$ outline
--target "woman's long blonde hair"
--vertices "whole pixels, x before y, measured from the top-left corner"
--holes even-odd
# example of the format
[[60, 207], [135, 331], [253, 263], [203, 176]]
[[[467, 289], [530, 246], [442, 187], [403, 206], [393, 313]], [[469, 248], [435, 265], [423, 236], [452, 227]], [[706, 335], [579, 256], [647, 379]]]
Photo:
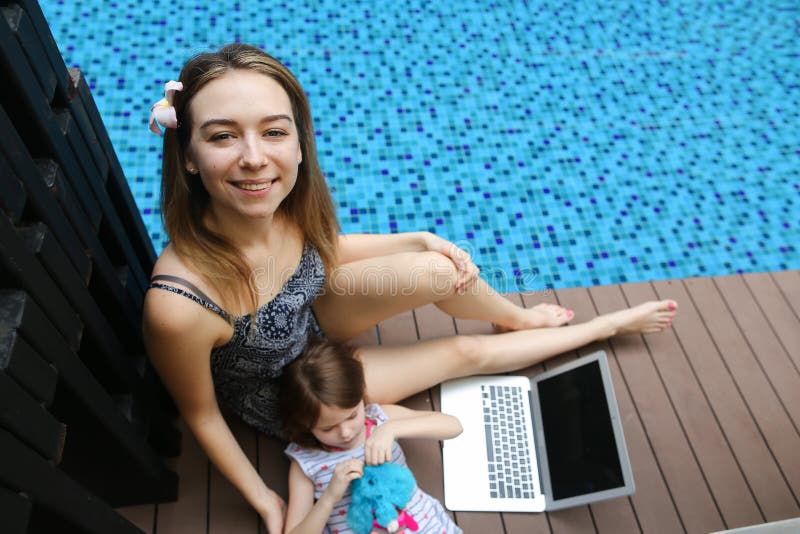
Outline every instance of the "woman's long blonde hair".
[[248, 309], [254, 312], [259, 298], [251, 279], [251, 270], [241, 252], [222, 235], [209, 229], [203, 220], [209, 205], [209, 197], [198, 176], [191, 175], [184, 168], [185, 154], [190, 138], [192, 122], [189, 106], [193, 97], [208, 83], [235, 69], [246, 69], [264, 74], [279, 83], [289, 96], [298, 133], [302, 155], [295, 186], [277, 210], [303, 232], [304, 239], [318, 250], [328, 274], [336, 264], [336, 243], [339, 227], [330, 193], [318, 163], [310, 107], [301, 85], [284, 65], [258, 48], [243, 44], [228, 44], [216, 52], [198, 54], [184, 65], [179, 79], [183, 84], [183, 90], [174, 94], [173, 102], [178, 120], [178, 129], [167, 129], [165, 133], [163, 155], [161, 205], [164, 226], [177, 254], [202, 276], [222, 297], [222, 306], [229, 310]]

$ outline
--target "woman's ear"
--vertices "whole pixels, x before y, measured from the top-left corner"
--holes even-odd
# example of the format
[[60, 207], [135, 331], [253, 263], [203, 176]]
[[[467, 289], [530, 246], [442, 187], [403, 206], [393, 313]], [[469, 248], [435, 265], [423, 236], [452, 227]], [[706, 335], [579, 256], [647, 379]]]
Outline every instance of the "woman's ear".
[[197, 167], [192, 160], [187, 150], [184, 160], [184, 167], [187, 172], [194, 175], [199, 172]]

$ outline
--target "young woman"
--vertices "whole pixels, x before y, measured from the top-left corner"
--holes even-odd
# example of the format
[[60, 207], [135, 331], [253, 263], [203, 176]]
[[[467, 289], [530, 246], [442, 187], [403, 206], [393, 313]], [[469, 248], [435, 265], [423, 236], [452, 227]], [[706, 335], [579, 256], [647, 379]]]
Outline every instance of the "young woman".
[[[415, 411], [396, 405], [370, 404], [366, 396], [363, 368], [353, 349], [346, 345], [325, 342], [316, 344], [286, 367], [281, 381], [280, 406], [287, 436], [291, 441], [285, 452], [291, 459], [289, 479], [289, 496], [286, 531], [295, 534], [329, 531], [344, 534], [351, 531], [347, 524], [347, 513], [351, 500], [349, 483], [362, 476], [364, 464], [375, 465], [390, 462], [406, 466], [405, 458], [396, 438], [449, 439], [461, 433], [461, 424], [455, 417], [434, 411]], [[418, 529], [419, 534], [461, 533], [439, 502], [416, 487], [403, 512]]]
[[229, 405], [242, 419], [265, 433], [278, 434], [277, 381], [284, 367], [303, 351], [310, 334], [343, 341], [392, 315], [431, 302], [456, 317], [491, 321], [508, 332], [492, 336], [459, 336], [402, 347], [366, 347], [360, 350], [370, 401], [390, 404], [449, 378], [521, 368], [582, 345], [617, 334], [659, 331], [669, 326], [677, 308], [673, 301], [650, 302], [573, 326], [561, 326], [571, 319], [571, 311], [550, 304], [523, 310], [492, 291], [479, 277], [470, 257], [451, 244], [429, 233], [339, 236], [332, 201], [318, 164], [309, 105], [300, 84], [280, 62], [254, 47], [234, 43], [214, 53], [200, 54], [184, 64], [179, 81], [167, 84], [167, 97], [152, 107], [151, 128], [157, 131], [156, 120], [165, 126], [162, 179], [162, 212], [170, 242], [156, 263], [144, 307], [144, 335], [148, 353], [186, 423], [212, 461], [262, 516], [271, 534], [282, 530], [285, 503], [266, 485], [241, 450], [220, 413], [218, 401]]

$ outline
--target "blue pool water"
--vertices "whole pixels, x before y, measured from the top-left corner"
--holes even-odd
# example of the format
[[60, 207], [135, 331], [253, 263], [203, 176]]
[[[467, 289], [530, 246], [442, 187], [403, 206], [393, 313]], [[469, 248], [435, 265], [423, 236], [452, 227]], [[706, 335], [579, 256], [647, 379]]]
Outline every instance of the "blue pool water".
[[344, 232], [433, 231], [470, 250], [488, 280], [504, 291], [800, 268], [800, 5], [795, 1], [643, 2], [368, 2], [80, 1], [40, 1], [67, 64], [80, 67], [87, 76], [157, 251], [165, 244], [158, 205], [161, 140], [146, 130], [150, 104], [162, 96], [164, 82], [177, 76], [182, 62], [193, 54], [236, 40], [258, 45], [288, 64], [304, 85], [312, 104], [322, 167], [331, 186]]

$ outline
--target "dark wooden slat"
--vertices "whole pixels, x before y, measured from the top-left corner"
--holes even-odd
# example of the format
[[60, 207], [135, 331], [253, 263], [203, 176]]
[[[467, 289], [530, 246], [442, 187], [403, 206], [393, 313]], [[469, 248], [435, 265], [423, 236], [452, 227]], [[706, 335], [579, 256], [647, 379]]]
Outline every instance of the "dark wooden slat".
[[109, 164], [108, 159], [104, 153], [96, 134], [89, 119], [81, 99], [78, 94], [78, 85], [82, 76], [79, 69], [75, 68], [68, 69], [70, 80], [70, 94], [74, 96], [69, 100], [67, 105], [82, 135], [84, 144], [91, 153], [93, 162], [101, 177], [107, 182], [106, 178], [109, 172]]
[[65, 427], [32, 398], [26, 391], [4, 372], [0, 372], [0, 426], [6, 429], [46, 459], [59, 463], [64, 440]]
[[122, 216], [126, 231], [131, 237], [134, 246], [148, 272], [156, 259], [155, 251], [141, 217], [131, 215], [138, 214], [138, 210], [104, 124], [84, 78], [77, 69], [71, 70], [72, 82], [76, 96], [80, 101], [87, 115], [93, 131], [107, 159], [110, 169], [107, 186], [110, 197]]
[[800, 374], [774, 333], [772, 329], [739, 275], [733, 276], [715, 277], [714, 280], [744, 336], [793, 422], [796, 432], [800, 427]]
[[29, 18], [21, 7], [15, 4], [2, 8], [2, 12], [25, 54], [28, 62], [32, 67], [42, 90], [48, 102], [52, 101], [56, 87], [56, 75], [50, 65], [46, 54], [39, 41], [36, 33]]
[[[685, 279], [684, 284], [692, 297], [692, 301], [712, 338], [728, 372], [732, 378], [767, 445], [796, 499], [800, 496], [800, 457], [797, 453], [800, 448], [800, 438], [792, 422], [770, 384], [725, 304], [713, 281], [705, 278]], [[762, 503], [762, 507], [766, 510], [766, 504]]]
[[[132, 298], [118, 277], [116, 271], [90, 223], [90, 219], [77, 204], [74, 200], [74, 195], [68, 182], [63, 176], [57, 164], [51, 160], [37, 160], [37, 167], [47, 187], [58, 200], [71, 224], [92, 259], [92, 275], [90, 289], [93, 296], [106, 315], [111, 319], [112, 324], [126, 325], [125, 330], [116, 332], [122, 340], [131, 341], [129, 336], [132, 331], [138, 339], [141, 328], [141, 310], [142, 292], [138, 292], [138, 298]], [[49, 226], [63, 247], [64, 242], [57, 234], [57, 227], [53, 227], [53, 217], [48, 217], [39, 210], [36, 215]], [[142, 341], [133, 341], [139, 345]], [[83, 272], [79, 267], [79, 272]]]
[[0, 151], [0, 209], [16, 224], [23, 212], [26, 201], [26, 196], [25, 191], [21, 183], [11, 168], [4, 155]]
[[[619, 534], [640, 532], [641, 528], [639, 524], [630, 498], [620, 498], [593, 504], [588, 507], [597, 532]], [[558, 304], [572, 310], [575, 314], [570, 324], [576, 324], [590, 320], [597, 315], [587, 289], [566, 289], [555, 292]], [[651, 473], [657, 473], [658, 479], [648, 484], [660, 483], [663, 491], [662, 497], [666, 497], [666, 501], [659, 503], [661, 509], [666, 502], [671, 506], [668, 495], [663, 485], [663, 481], [652, 457], [652, 451], [648, 448], [643, 451], [636, 451], [653, 463], [650, 465]], [[612, 363], [615, 357], [607, 345], [596, 343], [576, 351], [576, 355], [586, 354], [599, 350], [605, 350], [608, 356], [613, 377], [615, 361]], [[625, 384], [617, 379], [614, 382], [615, 392], [625, 388]], [[640, 477], [634, 468], [634, 483], [638, 484]], [[526, 306], [530, 307], [528, 294], [523, 296]], [[549, 303], [551, 299], [545, 296], [541, 299]], [[639, 422], [633, 413], [631, 419]], [[670, 520], [665, 519], [663, 524], [668, 525]], [[621, 417], [625, 419], [620, 405]], [[631, 444], [628, 442], [628, 449], [631, 450]], [[676, 525], [678, 517], [674, 517]], [[637, 432], [643, 432], [640, 427]]]
[[[96, 201], [64, 137], [62, 126], [52, 112], [25, 59], [24, 55], [4, 18], [0, 18], [0, 64], [5, 64], [8, 71], [8, 81], [2, 85], [2, 104], [5, 111], [13, 120], [12, 132], [16, 131], [25, 142], [26, 150], [36, 157], [53, 157], [58, 160], [85, 210], [92, 216], [96, 205]], [[24, 180], [26, 175], [18, 170], [18, 176]]]
[[47, 314], [72, 348], [77, 348], [80, 344], [82, 326], [77, 316], [59, 289], [39, 262], [27, 251], [23, 242], [10, 222], [6, 217], [0, 215], [0, 272], [5, 271], [8, 277], [14, 281], [19, 287], [26, 289], [43, 308], [47, 310]]
[[[668, 330], [659, 335], [647, 336], [648, 347], [667, 390], [669, 397], [722, 515], [726, 528], [742, 527], [763, 521], [763, 517], [744, 478], [703, 390], [680, 344], [673, 331]], [[625, 284], [622, 289], [628, 301], [634, 303], [658, 299], [652, 287], [647, 284]], [[680, 324], [685, 320], [680, 314], [674, 322]]]
[[[612, 339], [611, 343], [639, 414], [670, 490], [684, 527], [691, 532], [706, 532], [724, 529], [724, 524], [688, 442], [646, 346], [641, 336], [628, 336]], [[628, 307], [619, 286], [593, 287], [590, 292], [599, 313], [604, 313]]]
[[194, 437], [182, 421], [179, 425], [183, 438], [181, 455], [175, 459], [174, 467], [179, 477], [178, 501], [174, 502], [158, 504], [156, 534], [202, 534], [207, 532], [208, 520], [208, 507], [209, 461]]
[[[161, 461], [121, 415], [114, 402], [98, 383], [91, 373], [68, 346], [33, 300], [22, 291], [0, 291], [0, 316], [5, 316], [7, 320], [40, 355], [52, 362], [58, 371], [64, 387], [74, 396], [80, 407], [81, 416], [92, 419], [103, 430], [103, 434], [125, 457], [125, 468], [130, 468], [136, 476], [140, 485], [134, 484], [134, 480], [125, 481], [123, 488], [121, 481], [107, 480], [108, 484], [117, 483], [116, 490], [121, 492], [127, 490], [145, 492], [152, 501], [161, 501], [173, 498], [178, 485], [173, 472], [167, 470]], [[107, 455], [114, 451], [102, 451]], [[126, 497], [121, 495], [116, 498]]]
[[[209, 485], [209, 534], [226, 534], [232, 532], [258, 534], [260, 517], [240, 493], [212, 464]], [[248, 459], [255, 467], [257, 464], [257, 437], [255, 429], [247, 425], [233, 414], [225, 413], [230, 428]]]
[[148, 505], [143, 505], [117, 508], [116, 512], [126, 519], [146, 534], [154, 534], [154, 530], [156, 510], [157, 505], [152, 504]]
[[16, 330], [6, 323], [5, 317], [0, 317], [0, 369], [10, 376], [36, 398], [42, 405], [49, 406], [53, 399], [58, 377], [57, 370], [36, 353], [18, 334]]
[[759, 306], [768, 322], [777, 336], [780, 343], [791, 359], [796, 370], [800, 368], [800, 319], [793, 312], [781, 291], [769, 274], [763, 273], [759, 274], [743, 274], [743, 279]]
[[[88, 290], [67, 260], [60, 246], [45, 224], [38, 223], [20, 231], [29, 251], [33, 253], [49, 273], [79, 315], [85, 326], [84, 341], [81, 351], [81, 356], [105, 386], [107, 390], [135, 392], [137, 397], [141, 395], [138, 391], [142, 385], [135, 366], [136, 362], [130, 350], [138, 348], [127, 343], [127, 348], [119, 341], [103, 313], [89, 294]], [[97, 350], [87, 350], [88, 346]], [[142, 360], [145, 356], [138, 355]]]
[[800, 271], [784, 271], [780, 272], [771, 273], [772, 278], [783, 294], [786, 301], [793, 311], [796, 317], [800, 318]]
[[[718, 421], [737, 463], [747, 482], [748, 491], [742, 491], [738, 498], [741, 508], [750, 508], [748, 495], [752, 495], [764, 519], [771, 521], [792, 517], [798, 510], [798, 506], [748, 407], [707, 330], [703, 320], [707, 318], [694, 306], [694, 301], [706, 302], [710, 298], [705, 291], [714, 287], [695, 286], [690, 296], [682, 282], [669, 282], [661, 281], [652, 283], [660, 299], [672, 299], [679, 303], [679, 317], [672, 326], [677, 337]], [[715, 310], [716, 314], [728, 314], [724, 308]], [[749, 524], [755, 524], [761, 521], [752, 520]]]
[[[58, 93], [61, 99], [68, 100], [70, 90], [69, 81], [69, 77], [67, 70], [56, 43], [49, 28], [49, 26], [42, 12], [37, 0], [15, 0], [15, 2], [23, 7], [31, 22], [49, 62], [51, 68], [55, 74]], [[7, 4], [12, 3], [8, 0], [3, 0], [2, 4]]]
[[287, 443], [274, 437], [258, 434], [258, 471], [268, 487], [280, 495], [284, 500], [288, 502], [288, 485], [289, 461], [284, 453]]
[[12, 491], [0, 485], [0, 516], [3, 522], [3, 531], [7, 534], [25, 534], [29, 532], [28, 527], [32, 506], [31, 501], [24, 495]]
[[30, 450], [5, 430], [0, 429], [0, 481], [9, 488], [24, 492], [36, 503], [51, 509], [59, 515], [81, 527], [84, 531], [101, 534], [111, 532], [136, 534], [141, 533], [138, 529], [81, 486], [45, 460]]

